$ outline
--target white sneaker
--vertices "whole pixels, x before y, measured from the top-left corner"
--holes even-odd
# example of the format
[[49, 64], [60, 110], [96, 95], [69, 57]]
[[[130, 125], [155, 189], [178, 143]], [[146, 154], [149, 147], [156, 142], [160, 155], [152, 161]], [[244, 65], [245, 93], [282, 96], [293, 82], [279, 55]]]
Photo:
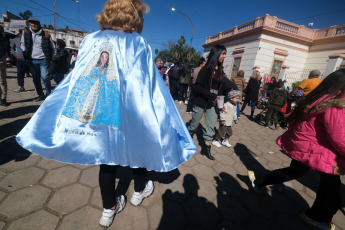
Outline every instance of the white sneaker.
[[102, 227], [106, 227], [108, 228], [112, 223], [115, 215], [123, 210], [126, 204], [124, 195], [119, 195], [121, 196], [116, 197], [116, 205], [114, 210], [110, 209], [104, 209], [102, 215], [101, 219], [100, 219], [99, 223]]
[[146, 184], [145, 189], [141, 192], [134, 192], [132, 196], [131, 201], [130, 201], [132, 205], [136, 206], [140, 205], [144, 198], [149, 197], [152, 193], [154, 189], [154, 185], [152, 181], [150, 179]]
[[182, 104], [183, 102], [184, 101], [179, 101], [179, 104]]
[[188, 100], [185, 100], [184, 104], [185, 103], [186, 106], [188, 104]]
[[217, 147], [221, 147], [221, 145], [218, 141], [214, 140], [213, 139], [212, 144]]
[[227, 141], [229, 140], [225, 139], [222, 141], [222, 145], [223, 145], [229, 148], [231, 147], [231, 144]]

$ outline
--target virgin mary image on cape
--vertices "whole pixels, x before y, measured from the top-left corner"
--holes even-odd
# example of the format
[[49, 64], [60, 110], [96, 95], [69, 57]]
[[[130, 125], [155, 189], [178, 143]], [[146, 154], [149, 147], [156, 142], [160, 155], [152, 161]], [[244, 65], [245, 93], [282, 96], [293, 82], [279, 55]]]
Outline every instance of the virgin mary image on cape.
[[120, 98], [119, 85], [116, 77], [112, 53], [113, 45], [109, 42], [105, 42], [100, 47], [99, 52], [90, 60], [85, 69], [76, 81], [74, 86], [69, 94], [65, 105], [62, 112], [62, 115], [79, 121], [83, 123], [97, 124], [101, 124], [115, 126], [120, 126], [121, 122], [120, 111]]

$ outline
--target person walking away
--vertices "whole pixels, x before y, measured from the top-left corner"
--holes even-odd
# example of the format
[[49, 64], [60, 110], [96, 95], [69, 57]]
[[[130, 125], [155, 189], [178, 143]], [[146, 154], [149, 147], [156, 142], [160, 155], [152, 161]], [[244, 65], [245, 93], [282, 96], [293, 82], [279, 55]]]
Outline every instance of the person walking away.
[[240, 112], [243, 113], [244, 109], [245, 109], [247, 104], [250, 104], [251, 106], [251, 113], [250, 118], [253, 118], [254, 113], [255, 109], [255, 106], [258, 100], [258, 96], [260, 88], [261, 82], [261, 76], [259, 71], [255, 70], [252, 75], [248, 83], [247, 90], [245, 97], [245, 99]]
[[305, 96], [307, 95], [315, 89], [321, 82], [322, 81], [318, 78], [321, 74], [321, 72], [319, 70], [315, 69], [315, 70], [310, 71], [308, 78], [309, 79], [304, 80], [301, 84], [290, 93], [290, 95], [296, 94], [298, 91], [303, 90], [303, 96]]
[[284, 88], [284, 83], [281, 81], [277, 83], [277, 87], [269, 98], [266, 111], [267, 111], [265, 118], [265, 127], [269, 128], [269, 124], [272, 117], [273, 119], [276, 130], [279, 127], [278, 122], [278, 115], [279, 109], [283, 107], [286, 104], [287, 100], [287, 93], [285, 89]]
[[54, 81], [58, 84], [63, 80], [64, 76], [68, 71], [68, 53], [66, 49], [65, 50], [66, 44], [63, 40], [59, 39], [57, 39], [56, 45], [57, 53], [53, 56], [52, 60], [52, 64], [55, 65], [55, 73], [53, 73], [54, 75]]
[[216, 100], [220, 95], [224, 95], [222, 86], [225, 80], [223, 70], [223, 63], [226, 56], [226, 48], [221, 45], [215, 45], [211, 50], [208, 56], [207, 62], [204, 67], [200, 70], [195, 85], [195, 90], [196, 92], [194, 100], [194, 104], [191, 123], [188, 127], [189, 132], [193, 135], [197, 129], [200, 123], [202, 116], [205, 115], [205, 124], [203, 136], [204, 140], [204, 144], [202, 152], [207, 158], [211, 160], [216, 160], [211, 154], [211, 143], [215, 134], [215, 124], [218, 118], [218, 115], [215, 108], [216, 104]]
[[189, 63], [187, 62], [181, 65], [181, 73], [179, 79], [179, 103], [183, 103], [183, 101], [186, 105], [188, 102], [188, 98], [187, 96], [188, 88], [191, 82], [191, 71], [189, 67]]
[[243, 91], [246, 87], [247, 85], [246, 81], [244, 77], [244, 72], [243, 70], [239, 70], [237, 73], [237, 76], [231, 80], [236, 84], [236, 85], [238, 89], [241, 93], [240, 99], [237, 104], [237, 118], [240, 119], [240, 102], [242, 102], [242, 95]]
[[[143, 200], [151, 195], [154, 189], [154, 184], [147, 176], [147, 171], [167, 172], [175, 169], [180, 165], [190, 159], [197, 149], [173, 100], [153, 60], [153, 54], [147, 40], [141, 36], [144, 21], [143, 14], [150, 10], [146, 4], [138, 0], [127, 1], [119, 0], [108, 0], [105, 5], [103, 11], [96, 17], [101, 30], [92, 33], [85, 37], [80, 48], [80, 55], [73, 71], [56, 87], [52, 93], [42, 104], [39, 109], [17, 136], [17, 142], [26, 149], [47, 158], [73, 164], [94, 165], [100, 165], [99, 180], [103, 209], [99, 224], [104, 227], [108, 227], [112, 224], [115, 214], [123, 210], [126, 204], [125, 194], [118, 194], [115, 189], [117, 169], [122, 166], [127, 166], [133, 169], [134, 187], [130, 202], [134, 206], [139, 206]], [[45, 126], [37, 131], [37, 126]]]
[[179, 65], [179, 62], [176, 61], [172, 67], [170, 69], [168, 73], [169, 79], [170, 92], [172, 97], [174, 100], [178, 100], [178, 81], [182, 71]]
[[221, 147], [221, 145], [223, 145], [229, 148], [231, 147], [231, 143], [230, 145], [229, 140], [233, 133], [232, 126], [233, 121], [236, 125], [237, 123], [237, 103], [242, 95], [241, 91], [237, 90], [231, 90], [228, 94], [229, 101], [228, 101], [224, 104], [224, 108], [220, 112], [220, 124], [219, 129], [215, 136], [214, 140], [211, 143], [217, 147]]
[[7, 93], [7, 89], [6, 70], [6, 58], [8, 45], [8, 41], [4, 33], [4, 30], [2, 26], [0, 24], [0, 95], [1, 101], [0, 105], [3, 106], [8, 106], [11, 104], [6, 101]]
[[35, 86], [38, 97], [33, 101], [41, 101], [45, 99], [41, 83], [41, 78], [45, 86], [46, 94], [47, 97], [51, 92], [51, 86], [49, 72], [49, 65], [52, 59], [52, 57], [56, 52], [54, 43], [49, 33], [43, 30], [39, 20], [35, 18], [29, 18], [28, 22], [30, 26], [24, 29], [24, 34], [21, 39], [21, 48], [24, 53], [24, 57], [28, 64], [33, 78], [33, 82]]
[[16, 61], [17, 73], [17, 81], [19, 88], [14, 90], [14, 92], [18, 93], [23, 92], [25, 91], [24, 84], [24, 79], [25, 75], [29, 69], [24, 57], [23, 53], [20, 47], [21, 39], [23, 33], [21, 29], [15, 38], [13, 39], [10, 45], [11, 49], [11, 54], [15, 57]]
[[248, 175], [255, 190], [259, 190], [267, 185], [277, 184], [299, 178], [305, 174], [311, 168], [318, 171], [320, 178], [315, 200], [310, 209], [300, 215], [301, 219], [316, 229], [336, 229], [332, 222], [332, 218], [341, 206], [341, 184], [340, 175], [345, 175], [345, 72], [345, 68], [332, 73], [325, 78], [318, 87], [304, 97], [299, 100], [296, 107], [288, 118], [289, 124], [289, 129], [277, 139], [277, 143], [292, 159], [291, 163], [289, 167], [268, 171], [260, 172], [248, 171]]
[[192, 113], [192, 111], [194, 104], [193, 100], [195, 95], [195, 91], [194, 87], [198, 74], [203, 66], [206, 64], [206, 61], [204, 57], [203, 57], [200, 59], [199, 66], [195, 68], [192, 74], [192, 80], [190, 92], [188, 103], [186, 111], [188, 113]]

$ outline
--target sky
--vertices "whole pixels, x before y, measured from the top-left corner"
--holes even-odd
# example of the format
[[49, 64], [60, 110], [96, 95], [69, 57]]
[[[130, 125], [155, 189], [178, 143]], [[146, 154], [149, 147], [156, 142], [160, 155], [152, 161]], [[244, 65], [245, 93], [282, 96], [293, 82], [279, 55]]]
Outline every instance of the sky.
[[[186, 37], [186, 42], [190, 45], [192, 33], [192, 25], [187, 17], [177, 12], [174, 12], [170, 9], [173, 7], [189, 16], [193, 22], [194, 26], [193, 37], [193, 47], [198, 51], [203, 52], [203, 45], [207, 37], [232, 28], [250, 21], [267, 14], [314, 29], [320, 29], [329, 27], [335, 25], [345, 25], [345, 0], [293, 0], [285, 1], [267, 0], [263, 1], [251, 0], [240, 1], [226, 0], [209, 1], [199, 0], [147, 0], [145, 1], [150, 7], [150, 13], [144, 16], [144, 29], [142, 35], [147, 39], [153, 50], [157, 49], [161, 50], [167, 47], [169, 41], [176, 41], [182, 36]], [[95, 17], [103, 8], [106, 0], [75, 0], [0, 0], [0, 13], [5, 14], [7, 10], [16, 15], [27, 10], [31, 11], [34, 17], [38, 18], [42, 24], [54, 24], [54, 2], [56, 1], [56, 28], [65, 28], [67, 24], [71, 28], [82, 29], [90, 33], [99, 30]], [[309, 23], [314, 23], [310, 27]]]

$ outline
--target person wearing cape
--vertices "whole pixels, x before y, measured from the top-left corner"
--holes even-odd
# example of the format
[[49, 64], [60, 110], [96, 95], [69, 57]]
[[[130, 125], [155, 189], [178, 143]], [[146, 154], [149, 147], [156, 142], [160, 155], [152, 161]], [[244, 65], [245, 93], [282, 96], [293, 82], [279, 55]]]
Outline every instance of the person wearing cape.
[[[153, 192], [153, 182], [146, 180], [147, 171], [167, 172], [177, 168], [181, 164], [189, 159], [197, 149], [154, 62], [151, 49], [147, 42], [140, 34], [143, 27], [143, 14], [149, 12], [149, 7], [144, 3], [138, 0], [109, 0], [97, 20], [102, 30], [87, 35], [80, 46], [78, 59], [74, 68], [47, 98], [31, 119], [16, 137], [18, 143], [24, 148], [43, 157], [66, 163], [89, 165], [100, 165], [100, 172], [99, 179], [104, 210], [99, 223], [107, 228], [112, 222], [115, 214], [121, 211], [126, 204], [124, 195], [115, 195], [115, 184], [117, 166], [128, 166], [133, 168], [134, 180], [134, 193], [131, 199], [131, 203], [136, 206]], [[113, 10], [112, 14], [108, 14], [109, 10]]]

